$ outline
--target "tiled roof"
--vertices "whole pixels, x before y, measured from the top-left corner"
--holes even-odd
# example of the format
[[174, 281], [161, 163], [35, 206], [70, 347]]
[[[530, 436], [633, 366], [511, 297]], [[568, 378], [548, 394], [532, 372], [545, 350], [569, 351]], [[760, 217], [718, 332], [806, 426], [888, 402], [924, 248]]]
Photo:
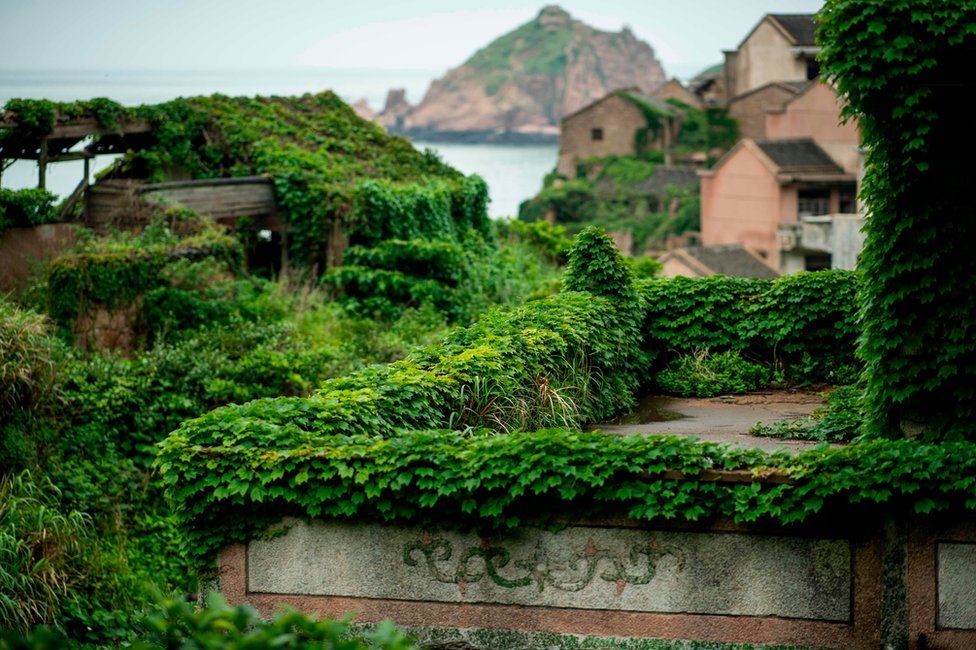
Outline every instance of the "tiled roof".
[[635, 187], [635, 191], [656, 194], [664, 191], [667, 186], [699, 188], [700, 180], [696, 168], [691, 166], [672, 166], [660, 165], [655, 168], [654, 173]]
[[643, 110], [648, 108], [654, 112], [666, 115], [675, 115], [675, 107], [666, 101], [655, 96], [643, 93], [635, 89], [625, 89], [617, 92], [623, 97], [631, 101]]
[[672, 253], [680, 252], [692, 258], [714, 274], [748, 278], [772, 279], [780, 276], [777, 272], [748, 251], [740, 244], [725, 244], [727, 245], [695, 246], [678, 249]]
[[770, 16], [782, 26], [792, 38], [795, 46], [815, 46], [815, 41], [816, 23], [814, 19], [814, 14], [771, 14]]
[[756, 145], [784, 172], [796, 172], [843, 173], [843, 169], [818, 145], [810, 138], [796, 139], [756, 140]]
[[[663, 196], [667, 187], [688, 188], [696, 190], [700, 187], [700, 180], [696, 168], [692, 166], [679, 166], [657, 165], [652, 174], [643, 180], [632, 184], [626, 184], [623, 188], [628, 192], [644, 195]], [[619, 182], [607, 177], [601, 177], [596, 184], [596, 189], [601, 195], [608, 196], [615, 195], [621, 188]]]

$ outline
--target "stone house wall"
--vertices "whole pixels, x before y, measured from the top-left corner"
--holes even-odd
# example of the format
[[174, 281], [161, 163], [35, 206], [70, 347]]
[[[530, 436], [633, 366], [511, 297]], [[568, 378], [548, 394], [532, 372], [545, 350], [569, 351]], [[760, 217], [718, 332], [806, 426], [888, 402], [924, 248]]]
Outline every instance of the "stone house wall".
[[676, 79], [672, 78], [653, 93], [655, 97], [662, 100], [675, 99], [701, 111], [704, 107], [701, 99], [689, 90]]
[[757, 139], [765, 139], [771, 137], [767, 131], [767, 111], [781, 109], [784, 104], [796, 96], [797, 91], [786, 85], [775, 83], [771, 83], [734, 98], [728, 105], [728, 114], [738, 122], [739, 130], [739, 136]]
[[[579, 160], [591, 157], [612, 155], [619, 156], [636, 154], [636, 133], [648, 125], [641, 110], [631, 101], [618, 95], [610, 95], [605, 98], [563, 119], [560, 134], [560, 150], [557, 171], [572, 179], [576, 174], [576, 165]], [[595, 139], [593, 132], [597, 129], [601, 130], [602, 139]]]
[[726, 52], [725, 68], [727, 97], [730, 99], [771, 82], [780, 81], [794, 81], [807, 79], [807, 65], [806, 60], [793, 54], [790, 43], [780, 30], [766, 18], [758, 25], [737, 50]]

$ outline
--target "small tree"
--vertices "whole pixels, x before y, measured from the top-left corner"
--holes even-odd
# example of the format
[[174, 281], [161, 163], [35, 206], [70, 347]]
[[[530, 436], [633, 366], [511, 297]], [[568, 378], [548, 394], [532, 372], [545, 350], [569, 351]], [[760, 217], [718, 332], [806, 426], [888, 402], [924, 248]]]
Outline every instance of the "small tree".
[[591, 226], [586, 228], [578, 234], [569, 253], [567, 267], [562, 283], [564, 289], [568, 291], [583, 291], [612, 298], [637, 302], [638, 298], [633, 286], [633, 277], [629, 266], [625, 261], [609, 236], [599, 227]]

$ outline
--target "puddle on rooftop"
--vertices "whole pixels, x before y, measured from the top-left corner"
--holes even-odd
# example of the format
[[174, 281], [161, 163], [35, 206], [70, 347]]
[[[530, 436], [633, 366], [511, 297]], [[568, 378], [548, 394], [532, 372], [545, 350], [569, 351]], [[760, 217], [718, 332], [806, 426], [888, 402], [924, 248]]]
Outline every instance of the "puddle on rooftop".
[[612, 420], [609, 424], [620, 424], [624, 425], [645, 424], [659, 422], [666, 422], [689, 418], [690, 416], [669, 408], [675, 401], [673, 397], [654, 395], [641, 398], [633, 411]]

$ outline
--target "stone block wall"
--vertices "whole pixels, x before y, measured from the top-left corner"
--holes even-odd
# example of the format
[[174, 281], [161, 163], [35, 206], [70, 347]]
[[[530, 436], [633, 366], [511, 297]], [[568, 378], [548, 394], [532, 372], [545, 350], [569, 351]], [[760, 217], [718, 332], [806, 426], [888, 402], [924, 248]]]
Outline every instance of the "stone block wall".
[[[227, 547], [220, 556], [219, 588], [231, 603], [248, 602], [269, 616], [283, 605], [324, 616], [342, 616], [355, 611], [357, 623], [372, 623], [388, 618], [430, 640], [453, 640], [472, 648], [584, 647], [580, 639], [663, 640], [703, 643], [762, 644], [807, 648], [976, 648], [976, 520], [868, 516], [861, 514], [830, 517], [802, 527], [738, 526], [726, 521], [699, 525], [652, 526], [627, 520], [575, 521], [557, 529], [530, 528], [488, 537], [466, 530], [285, 520], [286, 534]], [[479, 645], [478, 639], [490, 639], [505, 645]]]

